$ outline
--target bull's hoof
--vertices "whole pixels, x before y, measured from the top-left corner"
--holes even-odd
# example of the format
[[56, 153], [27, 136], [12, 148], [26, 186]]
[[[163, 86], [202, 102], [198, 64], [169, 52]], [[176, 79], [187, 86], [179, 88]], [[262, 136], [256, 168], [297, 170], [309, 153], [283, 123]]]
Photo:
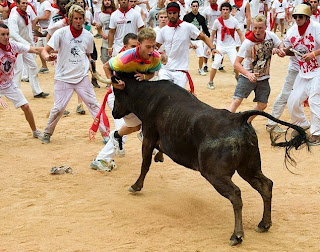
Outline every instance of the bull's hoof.
[[139, 191], [141, 191], [141, 188], [137, 188], [139, 187], [132, 185], [134, 186], [131, 186], [128, 190], [128, 191], [133, 193]]
[[242, 243], [242, 236], [239, 237], [235, 235], [235, 234], [234, 232], [230, 239], [229, 244], [230, 246], [234, 246]]
[[156, 162], [164, 162], [164, 160], [163, 153], [161, 152], [159, 152], [155, 155], [154, 160]]
[[271, 223], [269, 224], [265, 224], [262, 222], [261, 221], [255, 230], [260, 233], [262, 233], [267, 232], [270, 228], [272, 224]]

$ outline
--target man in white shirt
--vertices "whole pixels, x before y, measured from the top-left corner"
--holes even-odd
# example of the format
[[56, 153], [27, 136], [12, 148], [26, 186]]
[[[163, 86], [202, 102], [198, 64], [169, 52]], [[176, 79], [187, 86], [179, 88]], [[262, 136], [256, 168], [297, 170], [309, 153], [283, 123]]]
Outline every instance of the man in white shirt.
[[108, 55], [109, 57], [117, 55], [123, 46], [123, 40], [124, 36], [128, 33], [133, 33], [137, 34], [144, 26], [144, 23], [142, 19], [140, 14], [129, 6], [129, 0], [119, 0], [120, 8], [115, 11], [111, 14], [109, 29], [108, 39]]
[[[29, 13], [27, 12], [28, 2], [27, 0], [16, 0], [17, 8], [11, 11], [8, 22], [8, 26], [10, 31], [10, 38], [25, 45], [33, 46], [32, 21], [36, 18], [31, 9]], [[41, 89], [39, 85], [39, 81], [37, 75], [37, 65], [35, 61], [35, 55], [30, 54], [19, 55], [15, 67], [15, 72], [14, 81], [19, 87], [23, 66], [23, 61], [28, 67], [29, 79], [33, 94], [35, 98], [44, 98], [50, 94], [44, 93]]]
[[311, 3], [312, 13], [312, 17], [311, 15], [310, 20], [316, 21], [316, 22], [320, 23], [320, 15], [319, 4], [319, 0], [309, 0], [310, 5]]
[[[14, 72], [14, 68], [16, 60], [16, 55], [22, 53], [40, 53], [43, 48], [36, 48], [29, 45], [24, 45], [18, 42], [13, 41], [9, 42], [9, 31], [8, 27], [4, 24], [0, 22], [0, 56], [1, 60], [0, 69], [0, 97], [3, 95], [5, 96], [14, 104], [15, 108], [21, 108], [29, 125], [33, 132], [33, 137], [41, 139], [42, 135], [40, 131], [37, 130], [33, 114], [29, 105], [21, 90], [19, 88], [13, 81]], [[7, 107], [7, 104], [0, 98], [0, 106], [3, 107]]]
[[280, 27], [281, 37], [283, 37], [284, 31], [284, 26], [286, 21], [287, 23], [288, 19], [288, 4], [287, 0], [274, 0], [272, 7], [274, 27], [273, 29], [275, 33], [277, 30], [277, 25], [280, 24]]
[[[100, 107], [96, 99], [96, 97], [88, 76], [89, 64], [89, 57], [93, 50], [93, 34], [82, 27], [85, 21], [85, 14], [83, 9], [79, 5], [74, 5], [69, 9], [68, 19], [70, 25], [59, 29], [54, 33], [42, 52], [42, 56], [47, 60], [57, 60], [55, 75], [54, 92], [54, 104], [51, 110], [47, 126], [44, 131], [44, 135], [42, 139], [42, 143], [50, 143], [50, 139], [59, 120], [62, 116], [67, 105], [72, 96], [73, 92], [77, 93], [86, 105], [93, 118], [98, 114]], [[108, 133], [103, 123], [100, 123], [99, 128], [101, 133], [104, 138], [107, 138]], [[58, 51], [58, 55], [52, 54], [54, 51]]]
[[[247, 33], [243, 42], [240, 48], [233, 67], [238, 70], [241, 74], [239, 77], [237, 85], [233, 96], [233, 100], [228, 111], [235, 112], [240, 105], [244, 98], [248, 97], [253, 90], [255, 94], [254, 102], [257, 103], [254, 109], [259, 110], [264, 110], [267, 106], [270, 90], [269, 80], [270, 76], [270, 67], [271, 57], [273, 53], [276, 53], [283, 58], [285, 54], [283, 50], [278, 49], [281, 42], [277, 36], [272, 32], [266, 31], [267, 27], [265, 15], [258, 14], [253, 21], [252, 31]], [[250, 117], [248, 121], [251, 122], [254, 117]]]

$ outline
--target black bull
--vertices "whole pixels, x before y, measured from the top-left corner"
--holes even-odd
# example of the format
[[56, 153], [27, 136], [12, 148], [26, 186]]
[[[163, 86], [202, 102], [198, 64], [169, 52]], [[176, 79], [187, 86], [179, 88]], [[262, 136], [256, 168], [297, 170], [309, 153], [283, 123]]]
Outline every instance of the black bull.
[[275, 138], [271, 137], [272, 145], [286, 148], [286, 159], [290, 158], [289, 152], [293, 147], [297, 149], [304, 144], [308, 144], [307, 135], [302, 128], [279, 120], [264, 112], [255, 110], [238, 113], [232, 113], [224, 109], [215, 109], [199, 100], [187, 91], [168, 81], [144, 82], [123, 78], [126, 84], [125, 90], [114, 89], [115, 99], [114, 108], [112, 113], [114, 118], [118, 119], [131, 112], [137, 115], [142, 122], [143, 135], [142, 154], [143, 158], [140, 177], [130, 189], [131, 192], [140, 191], [143, 187], [144, 180], [151, 164], [153, 148], [161, 150], [155, 157], [155, 161], [163, 161], [162, 153], [166, 154], [175, 162], [186, 167], [200, 172], [203, 177], [207, 179], [220, 194], [230, 200], [233, 206], [235, 218], [235, 228], [230, 240], [230, 245], [235, 245], [241, 242], [244, 235], [242, 220], [242, 202], [240, 189], [233, 183], [231, 179], [235, 171], [255, 189], [259, 192], [262, 197], [264, 205], [263, 217], [256, 231], [263, 232], [268, 231], [272, 224], [271, 215], [272, 181], [263, 175], [261, 168], [261, 162], [257, 136], [252, 126], [246, 122], [250, 116], [261, 115], [294, 129], [300, 132], [298, 136], [288, 141], [277, 143]]

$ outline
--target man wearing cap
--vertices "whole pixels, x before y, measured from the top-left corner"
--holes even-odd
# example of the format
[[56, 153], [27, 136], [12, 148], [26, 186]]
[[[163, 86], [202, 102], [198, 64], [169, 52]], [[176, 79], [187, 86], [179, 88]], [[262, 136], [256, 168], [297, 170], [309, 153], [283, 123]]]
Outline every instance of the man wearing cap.
[[[284, 40], [284, 44], [289, 46], [286, 50], [287, 55], [289, 52], [289, 47], [294, 50], [294, 53], [298, 60], [299, 64], [299, 73], [295, 81], [290, 95], [288, 99], [288, 108], [289, 114], [293, 123], [303, 128], [308, 128], [310, 125], [310, 139], [311, 145], [320, 145], [320, 64], [320, 24], [310, 20], [311, 12], [311, 7], [305, 4], [300, 4], [295, 7], [292, 15], [296, 22], [288, 31], [285, 39]], [[308, 97], [311, 119], [311, 125], [309, 122], [304, 113], [302, 104]]]
[[166, 65], [161, 68], [159, 72], [159, 79], [165, 79], [170, 80], [176, 84], [184, 88], [188, 80], [191, 88], [191, 93], [194, 93], [194, 89], [193, 85], [192, 80], [188, 72], [189, 64], [189, 47], [191, 39], [201, 39], [206, 43], [213, 53], [218, 52], [213, 45], [208, 37], [194, 26], [193, 24], [185, 22], [179, 20], [180, 6], [174, 2], [170, 2], [167, 6], [168, 19], [169, 19], [168, 25], [162, 28], [158, 34], [156, 40], [158, 48], [164, 43], [166, 53], [168, 57], [168, 61]]

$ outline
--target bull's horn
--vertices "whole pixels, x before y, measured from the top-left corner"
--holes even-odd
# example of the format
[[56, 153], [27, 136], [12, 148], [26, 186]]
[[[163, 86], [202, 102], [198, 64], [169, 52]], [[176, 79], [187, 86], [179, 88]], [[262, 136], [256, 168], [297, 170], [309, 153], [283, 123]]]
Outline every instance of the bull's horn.
[[95, 72], [92, 74], [93, 76], [94, 77], [100, 82], [107, 84], [111, 84], [111, 79], [107, 79], [101, 76], [99, 73]]

